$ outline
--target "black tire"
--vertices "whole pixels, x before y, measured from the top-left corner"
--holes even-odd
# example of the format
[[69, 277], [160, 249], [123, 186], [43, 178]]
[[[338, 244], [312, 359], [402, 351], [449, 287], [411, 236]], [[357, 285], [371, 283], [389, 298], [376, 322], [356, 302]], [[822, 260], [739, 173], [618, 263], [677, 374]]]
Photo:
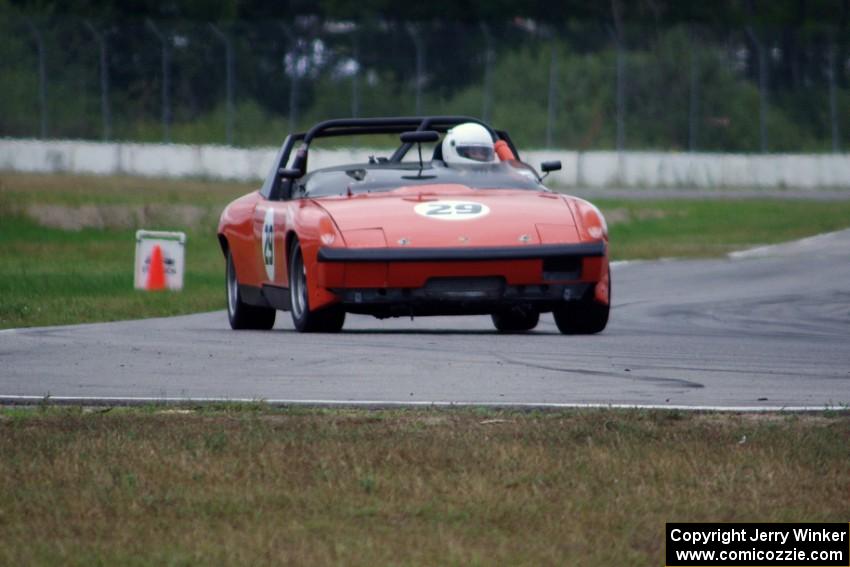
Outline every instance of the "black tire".
[[576, 302], [568, 302], [557, 308], [552, 312], [559, 331], [563, 334], [573, 335], [582, 334], [597, 334], [606, 328], [609, 319], [611, 292], [611, 280], [609, 267], [608, 278], [608, 305], [595, 302], [593, 291], [580, 301]]
[[276, 311], [272, 308], [250, 305], [243, 302], [239, 291], [234, 262], [230, 251], [228, 249], [226, 261], [226, 292], [228, 317], [231, 328], [235, 330], [251, 329], [256, 330], [269, 330], [274, 326]]
[[573, 304], [568, 303], [554, 310], [553, 314], [557, 327], [562, 334], [574, 335], [579, 334], [593, 334], [601, 332], [606, 328], [609, 316], [610, 307], [593, 301], [584, 300]]
[[339, 332], [343, 327], [346, 313], [340, 306], [336, 305], [319, 310], [310, 310], [307, 294], [307, 278], [300, 247], [297, 240], [293, 242], [290, 254], [290, 266], [289, 275], [291, 307], [291, 314], [294, 327], [299, 332], [321, 332], [330, 333]]
[[508, 333], [525, 332], [533, 329], [538, 325], [539, 319], [539, 312], [535, 310], [530, 310], [514, 308], [499, 311], [492, 314], [491, 317], [494, 325], [499, 332]]

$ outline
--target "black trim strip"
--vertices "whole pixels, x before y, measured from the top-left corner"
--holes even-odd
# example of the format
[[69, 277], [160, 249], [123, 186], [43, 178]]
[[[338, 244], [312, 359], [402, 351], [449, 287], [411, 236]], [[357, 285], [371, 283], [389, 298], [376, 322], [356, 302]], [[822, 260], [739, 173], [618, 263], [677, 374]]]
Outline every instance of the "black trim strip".
[[260, 287], [253, 286], [242, 284], [238, 284], [239, 292], [240, 296], [244, 303], [255, 306], [270, 307], [270, 306]]
[[358, 249], [321, 247], [318, 253], [318, 261], [323, 262], [414, 262], [437, 261], [477, 261], [527, 259], [538, 259], [554, 257], [596, 257], [605, 255], [605, 244], [601, 242], [571, 244], [514, 246], [510, 247], [418, 248], [368, 248]]
[[262, 287], [262, 294], [267, 301], [269, 305], [277, 309], [287, 311], [291, 310], [291, 299], [289, 287], [273, 286], [275, 285], [264, 284]]

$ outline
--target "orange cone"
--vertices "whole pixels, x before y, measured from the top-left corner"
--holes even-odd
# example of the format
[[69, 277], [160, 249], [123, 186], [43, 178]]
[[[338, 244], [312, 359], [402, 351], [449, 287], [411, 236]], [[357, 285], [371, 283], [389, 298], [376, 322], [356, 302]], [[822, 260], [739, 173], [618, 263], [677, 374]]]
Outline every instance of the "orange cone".
[[161, 290], [166, 288], [164, 263], [162, 251], [160, 245], [154, 245], [151, 255], [146, 288], [148, 291]]

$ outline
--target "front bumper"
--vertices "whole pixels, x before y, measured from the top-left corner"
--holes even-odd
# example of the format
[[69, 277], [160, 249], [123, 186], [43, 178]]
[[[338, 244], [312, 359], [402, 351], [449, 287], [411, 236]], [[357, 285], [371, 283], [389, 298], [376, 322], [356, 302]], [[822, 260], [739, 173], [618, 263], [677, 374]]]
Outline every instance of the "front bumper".
[[322, 288], [422, 288], [431, 278], [481, 277], [502, 277], [508, 285], [527, 285], [578, 281], [589, 282], [597, 281], [603, 276], [607, 244], [603, 241], [585, 243], [499, 247], [391, 248], [319, 248], [317, 252], [317, 285]]
[[605, 242], [591, 243], [502, 247], [402, 248], [320, 248], [317, 257], [318, 286], [330, 292], [351, 312], [369, 313], [378, 316], [391, 316], [399, 314], [435, 314], [488, 313], [503, 307], [522, 305], [546, 312], [565, 301], [577, 301], [589, 296], [607, 268]]

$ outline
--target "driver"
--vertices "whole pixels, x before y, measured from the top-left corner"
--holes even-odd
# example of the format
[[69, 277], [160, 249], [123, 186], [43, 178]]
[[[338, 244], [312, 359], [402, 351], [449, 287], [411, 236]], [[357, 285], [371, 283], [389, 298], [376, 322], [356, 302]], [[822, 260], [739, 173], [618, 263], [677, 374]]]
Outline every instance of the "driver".
[[452, 127], [446, 134], [442, 143], [442, 152], [443, 158], [447, 165], [494, 163], [496, 160], [494, 145], [490, 132], [480, 124], [468, 122]]

